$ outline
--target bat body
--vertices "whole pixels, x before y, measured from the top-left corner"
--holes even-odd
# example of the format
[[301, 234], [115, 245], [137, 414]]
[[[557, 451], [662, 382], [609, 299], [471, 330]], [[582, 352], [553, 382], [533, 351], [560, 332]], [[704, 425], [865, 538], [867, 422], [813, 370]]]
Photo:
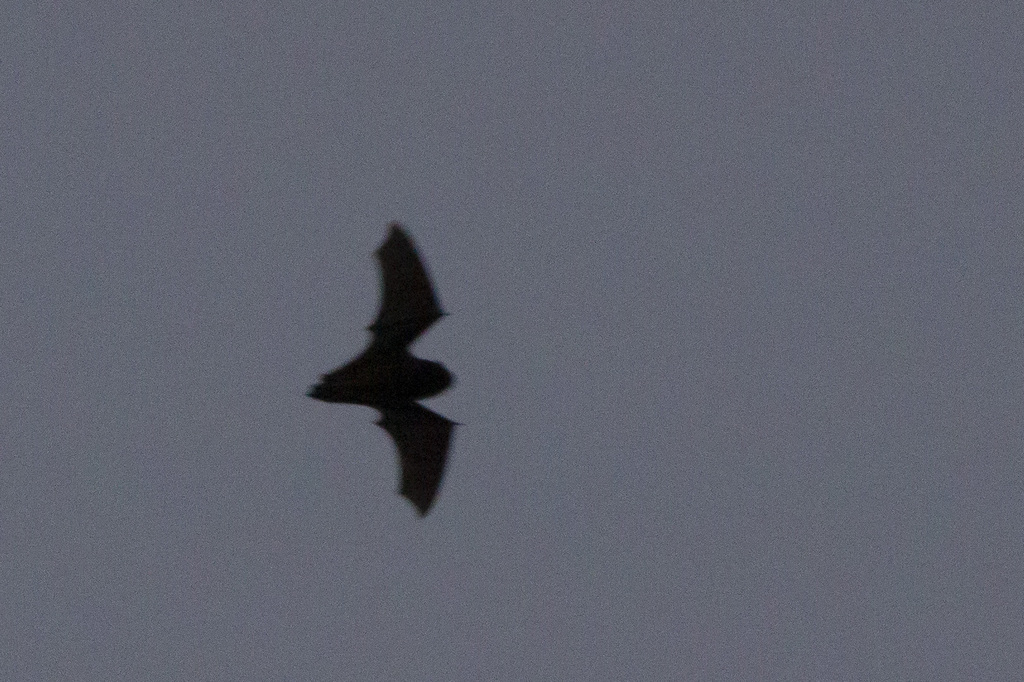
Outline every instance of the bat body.
[[418, 404], [417, 400], [439, 394], [451, 385], [454, 378], [442, 364], [413, 357], [408, 350], [408, 345], [444, 315], [423, 265], [411, 240], [397, 223], [391, 225], [388, 237], [375, 254], [381, 266], [383, 295], [378, 316], [368, 328], [373, 337], [368, 347], [349, 363], [321, 376], [320, 382], [311, 388], [308, 395], [321, 401], [365, 405], [376, 409], [382, 414], [377, 423], [391, 435], [399, 454], [401, 473], [400, 493], [414, 504], [421, 516], [428, 512], [439, 489], [455, 423]]

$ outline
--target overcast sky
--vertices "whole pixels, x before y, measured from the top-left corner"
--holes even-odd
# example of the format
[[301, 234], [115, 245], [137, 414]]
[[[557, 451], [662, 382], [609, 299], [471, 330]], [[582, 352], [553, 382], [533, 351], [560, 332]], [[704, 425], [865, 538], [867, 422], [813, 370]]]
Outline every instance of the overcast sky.
[[[0, 26], [0, 679], [16, 681], [393, 680], [1016, 680], [1024, 670], [1024, 305], [1024, 12], [1014, 3], [675, 3], [471, 3], [425, 10], [427, 3], [97, 2], [7, 4]], [[373, 256], [391, 220], [403, 221], [424, 257], [448, 315], [414, 346], [416, 354], [446, 363], [458, 381], [428, 406], [460, 423], [438, 501], [424, 520], [397, 493], [397, 458], [372, 409], [315, 402], [303, 395], [312, 382], [362, 349], [378, 304], [379, 276]]]

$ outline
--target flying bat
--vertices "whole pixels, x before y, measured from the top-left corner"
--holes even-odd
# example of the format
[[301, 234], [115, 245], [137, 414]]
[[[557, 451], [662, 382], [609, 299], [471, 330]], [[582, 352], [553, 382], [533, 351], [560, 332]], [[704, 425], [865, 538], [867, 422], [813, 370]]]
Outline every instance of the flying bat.
[[422, 517], [426, 515], [435, 499], [443, 476], [448, 451], [456, 423], [422, 406], [415, 401], [441, 393], [452, 384], [453, 377], [442, 364], [413, 357], [408, 350], [409, 345], [444, 315], [423, 264], [412, 241], [399, 224], [392, 223], [387, 238], [375, 253], [380, 265], [383, 291], [379, 313], [368, 329], [373, 336], [366, 349], [349, 363], [321, 376], [320, 382], [311, 388], [307, 396], [327, 402], [357, 404], [375, 408], [381, 414], [377, 423], [392, 437], [399, 454], [401, 474], [400, 494], [411, 501]]

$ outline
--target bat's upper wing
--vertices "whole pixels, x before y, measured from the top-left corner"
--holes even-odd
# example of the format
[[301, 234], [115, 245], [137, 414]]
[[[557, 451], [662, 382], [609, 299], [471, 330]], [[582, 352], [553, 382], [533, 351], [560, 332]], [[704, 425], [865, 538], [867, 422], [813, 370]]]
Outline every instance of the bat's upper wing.
[[429, 278], [412, 242], [397, 223], [391, 225], [389, 236], [376, 252], [381, 267], [383, 292], [380, 310], [376, 320], [367, 328], [374, 333], [374, 343], [388, 350], [404, 348], [444, 314], [433, 291]]
[[421, 516], [426, 515], [437, 494], [443, 475], [449, 446], [455, 423], [415, 403], [409, 403], [400, 407], [381, 409], [381, 418], [377, 423], [389, 433], [396, 445], [400, 458], [401, 477], [400, 494], [410, 500], [417, 508]]

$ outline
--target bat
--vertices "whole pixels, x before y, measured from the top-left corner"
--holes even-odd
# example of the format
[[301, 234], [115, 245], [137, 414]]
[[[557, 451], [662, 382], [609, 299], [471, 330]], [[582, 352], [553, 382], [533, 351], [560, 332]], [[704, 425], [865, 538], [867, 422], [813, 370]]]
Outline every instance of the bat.
[[442, 364], [413, 357], [408, 349], [411, 343], [444, 315], [423, 264], [412, 241], [398, 223], [392, 223], [387, 238], [375, 253], [381, 269], [382, 294], [380, 309], [374, 322], [366, 328], [373, 336], [365, 350], [350, 362], [322, 376], [306, 395], [321, 401], [369, 406], [379, 411], [381, 417], [377, 422], [392, 438], [398, 451], [401, 475], [399, 493], [415, 506], [420, 516], [427, 515], [436, 497], [443, 477], [448, 452], [456, 423], [422, 406], [415, 401], [442, 393], [453, 383], [453, 376]]

